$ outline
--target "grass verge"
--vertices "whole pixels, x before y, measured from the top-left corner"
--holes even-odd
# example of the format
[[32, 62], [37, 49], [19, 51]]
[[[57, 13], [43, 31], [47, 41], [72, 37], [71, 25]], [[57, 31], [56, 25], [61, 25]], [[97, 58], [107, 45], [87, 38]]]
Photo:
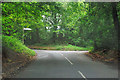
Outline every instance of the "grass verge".
[[93, 47], [80, 47], [68, 44], [69, 45], [45, 45], [33, 44], [35, 45], [30, 45], [27, 47], [34, 49], [47, 50], [58, 50], [71, 51], [84, 51], [88, 50], [89, 51], [93, 49]]
[[20, 53], [23, 54], [21, 53], [26, 54], [30, 56], [35, 56], [35, 51], [34, 51], [30, 49], [24, 45], [23, 44], [21, 41], [11, 36], [2, 36], [2, 42], [3, 40], [2, 45], [2, 46], [7, 47], [12, 50], [16, 52], [16, 53]]
[[2, 73], [2, 79], [4, 80], [4, 78], [10, 78], [14, 76], [15, 76], [16, 73], [23, 67], [27, 64], [34, 60], [36, 56], [36, 55], [35, 51], [32, 50], [27, 47], [19, 40], [11, 36], [4, 36], [3, 34], [2, 39], [2, 68], [3, 66]]

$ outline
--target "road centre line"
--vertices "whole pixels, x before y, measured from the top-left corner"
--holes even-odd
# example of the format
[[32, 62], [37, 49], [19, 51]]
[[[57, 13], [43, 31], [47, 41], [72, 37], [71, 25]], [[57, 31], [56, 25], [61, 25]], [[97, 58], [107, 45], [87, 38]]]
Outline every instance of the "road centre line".
[[66, 57], [65, 57], [70, 64], [73, 65], [73, 63]]
[[78, 71], [79, 74], [86, 80], [88, 79], [84, 76], [82, 72]]
[[60, 54], [63, 56], [63, 54], [61, 52]]
[[63, 56], [64, 56], [67, 61], [72, 65], [74, 64], [66, 57], [61, 53], [59, 53]]

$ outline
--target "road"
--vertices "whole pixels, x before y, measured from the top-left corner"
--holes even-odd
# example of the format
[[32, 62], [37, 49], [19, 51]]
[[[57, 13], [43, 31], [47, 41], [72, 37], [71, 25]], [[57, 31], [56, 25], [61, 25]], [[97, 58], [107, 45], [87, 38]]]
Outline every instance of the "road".
[[101, 62], [91, 61], [93, 60], [84, 54], [85, 53], [88, 51], [59, 51], [43, 50], [35, 50], [35, 51], [37, 54], [37, 59], [33, 62], [27, 67], [17, 75], [16, 74], [16, 78], [85, 78], [83, 79], [90, 78], [118, 78], [118, 71], [117, 64], [113, 66], [105, 64]]

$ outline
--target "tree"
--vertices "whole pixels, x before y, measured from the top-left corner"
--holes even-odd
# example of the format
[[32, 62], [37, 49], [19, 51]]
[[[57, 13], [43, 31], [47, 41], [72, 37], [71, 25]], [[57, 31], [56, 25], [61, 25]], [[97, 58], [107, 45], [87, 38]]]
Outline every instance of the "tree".
[[[118, 46], [120, 43], [120, 34], [119, 36], [120, 32], [119, 30], [120, 24], [119, 26], [119, 21], [117, 13], [118, 13], [116, 8], [117, 4], [118, 3], [111, 3], [112, 7], [112, 14], [114, 23], [114, 27], [115, 27], [117, 34], [119, 43], [118, 41]], [[119, 50], [120, 50], [119, 46], [118, 49]]]
[[37, 43], [44, 44], [51, 44], [49, 43], [55, 44], [59, 43], [59, 44], [63, 43], [70, 44], [83, 47], [94, 46], [94, 50], [105, 49], [117, 49], [117, 36], [116, 35], [118, 31], [119, 25], [120, 14], [119, 7], [120, 9], [119, 3], [99, 3], [75, 2], [68, 2], [70, 3], [64, 2], [65, 3], [59, 2], [33, 2], [23, 3], [20, 2], [16, 3], [3, 3], [2, 6], [3, 18], [2, 23], [3, 21], [2, 31], [4, 35], [7, 35], [16, 37], [20, 39], [22, 39], [23, 30], [23, 27], [28, 28], [26, 27], [33, 28], [31, 32], [26, 31], [25, 34], [26, 41], [25, 42], [26, 44], [30, 43], [33, 44]]

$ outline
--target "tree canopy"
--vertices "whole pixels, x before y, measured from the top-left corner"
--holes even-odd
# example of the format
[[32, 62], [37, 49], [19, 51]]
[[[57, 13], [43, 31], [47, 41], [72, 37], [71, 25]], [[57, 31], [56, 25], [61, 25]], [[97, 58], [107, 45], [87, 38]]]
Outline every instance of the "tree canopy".
[[78, 2], [13, 2], [11, 3], [5, 2], [3, 3], [2, 4], [2, 31], [3, 35], [12, 36], [13, 36], [21, 40], [22, 40], [23, 36], [23, 28], [30, 28], [33, 30], [31, 31], [26, 31], [24, 32], [25, 36], [24, 35], [25, 40], [25, 44], [33, 44], [37, 43], [46, 44], [70, 44], [83, 47], [92, 46], [94, 47], [94, 50], [101, 49], [118, 49], [118, 40], [120, 40], [118, 36], [118, 32], [120, 16], [120, 3], [103, 3], [105, 2], [98, 3]]

